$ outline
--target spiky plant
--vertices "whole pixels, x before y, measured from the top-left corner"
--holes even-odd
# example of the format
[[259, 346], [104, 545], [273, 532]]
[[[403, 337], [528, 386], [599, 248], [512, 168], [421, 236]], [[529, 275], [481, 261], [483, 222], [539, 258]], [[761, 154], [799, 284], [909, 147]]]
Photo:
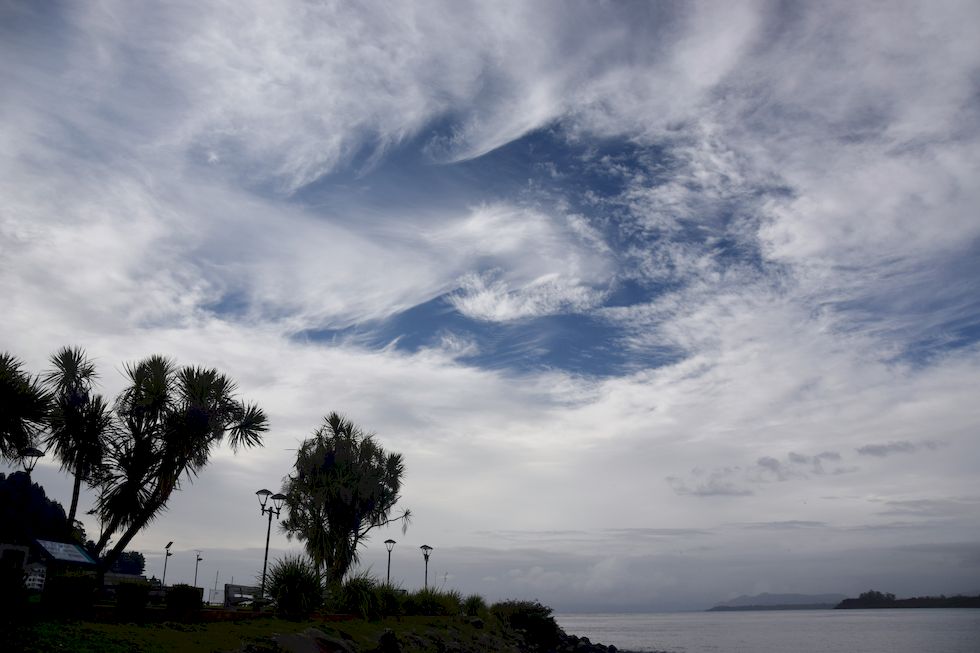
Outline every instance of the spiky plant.
[[266, 596], [275, 600], [277, 604], [277, 613], [284, 618], [298, 620], [307, 618], [321, 605], [323, 592], [316, 570], [308, 558], [301, 555], [286, 555], [273, 563], [266, 577]]

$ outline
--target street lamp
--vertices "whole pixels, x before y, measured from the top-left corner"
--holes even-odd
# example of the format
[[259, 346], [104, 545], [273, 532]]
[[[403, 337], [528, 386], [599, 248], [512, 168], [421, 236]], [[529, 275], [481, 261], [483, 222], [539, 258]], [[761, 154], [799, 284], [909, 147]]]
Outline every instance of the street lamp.
[[389, 539], [384, 542], [386, 546], [388, 553], [387, 581], [387, 583], [390, 587], [390, 577], [391, 557], [391, 553], [396, 542], [395, 540]]
[[420, 548], [423, 554], [425, 562], [425, 588], [427, 591], [427, 571], [429, 558], [432, 547], [423, 544]]
[[198, 566], [200, 561], [204, 559], [200, 556], [201, 551], [196, 551], [195, 573], [194, 580], [194, 586], [197, 587]]
[[[260, 597], [264, 599], [264, 591], [270, 534], [271, 532], [271, 524], [273, 513], [278, 520], [283, 503], [287, 497], [280, 493], [274, 495], [269, 489], [262, 489], [256, 492], [260, 505], [262, 515], [269, 514], [268, 520], [267, 535], [260, 593]], [[266, 504], [271, 494], [273, 505], [267, 508]]]
[[165, 547], [165, 565], [161, 582], [161, 586], [165, 588], [166, 587], [165, 582], [168, 558], [174, 554], [169, 550], [173, 543], [171, 540]]
[[45, 453], [34, 447], [28, 447], [20, 450], [19, 454], [21, 458], [23, 467], [28, 476], [29, 480], [32, 472], [39, 458], [44, 456]]

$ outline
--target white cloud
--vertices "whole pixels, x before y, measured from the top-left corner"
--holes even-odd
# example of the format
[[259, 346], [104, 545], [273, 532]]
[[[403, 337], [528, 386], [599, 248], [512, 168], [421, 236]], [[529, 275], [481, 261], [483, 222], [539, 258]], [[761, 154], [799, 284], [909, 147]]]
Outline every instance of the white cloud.
[[553, 273], [532, 280], [519, 288], [511, 289], [506, 282], [498, 281], [477, 275], [468, 275], [462, 279], [461, 290], [449, 298], [452, 305], [463, 314], [475, 319], [501, 322], [571, 312], [583, 312], [599, 304], [604, 296], [603, 292], [584, 287], [574, 279], [565, 281]]
[[[58, 346], [77, 342], [98, 358], [107, 395], [119, 391], [121, 363], [158, 351], [227, 371], [273, 418], [266, 449], [234, 457], [224, 452], [135, 543], [150, 552], [168, 539], [219, 549], [260, 542], [252, 495], [287, 473], [294, 448], [328, 410], [341, 409], [407, 458], [406, 502], [418, 516], [407, 536], [445, 550], [446, 570], [478, 592], [491, 576], [499, 593], [539, 590], [543, 600], [566, 597], [649, 605], [681, 591], [688, 605], [764, 582], [781, 591], [848, 591], [801, 569], [798, 556], [772, 556], [771, 532], [731, 524], [829, 524], [834, 547], [804, 533], [787, 539], [832, 571], [832, 560], [873, 560], [899, 529], [911, 544], [978, 541], [976, 513], [958, 508], [931, 515], [922, 506], [974, 505], [979, 414], [973, 396], [980, 354], [973, 344], [910, 361], [909, 347], [924, 336], [952, 343], [945, 324], [975, 322], [977, 221], [976, 18], [973, 4], [894, 7], [810, 6], [789, 12], [747, 4], [645, 7], [637, 17], [628, 6], [415, 4], [371, 5], [261, 3], [139, 8], [109, 2], [69, 9], [62, 26], [29, 26], [0, 40], [0, 145], [0, 295], [5, 303], [0, 340], [37, 370]], [[615, 137], [649, 152], [645, 162], [590, 161], [626, 184], [623, 193], [572, 209], [533, 194], [458, 202], [469, 209], [359, 202], [372, 194], [369, 170], [399, 145], [420, 137], [443, 163], [475, 157], [545, 124], [580, 145]], [[635, 358], [630, 373], [595, 379], [555, 370], [531, 374], [461, 364], [480, 349], [479, 338], [445, 332], [417, 353], [295, 338], [307, 329], [341, 329], [383, 319], [448, 292], [455, 310], [476, 320], [510, 322], [536, 316], [589, 312], [626, 331], [619, 345]], [[908, 588], [935, 586], [909, 561], [933, 563], [952, 584], [962, 569], [920, 551], [891, 550], [876, 579], [909, 573]], [[649, 559], [626, 537], [613, 540], [602, 531], [653, 527], [692, 530]], [[661, 294], [617, 308], [598, 308], [620, 278], [663, 283]], [[363, 195], [331, 202], [329, 174], [354, 168], [364, 182]], [[514, 551], [503, 530], [566, 532]], [[858, 455], [857, 451], [899, 452], [935, 440], [946, 444], [917, 455]], [[36, 474], [66, 495], [49, 460]], [[574, 194], [553, 162], [554, 195]], [[295, 192], [319, 180], [328, 189], [308, 201]], [[202, 513], [223, 515], [221, 532], [202, 527]], [[742, 250], [728, 258], [718, 249], [725, 241]], [[673, 352], [669, 366], [645, 355]], [[488, 563], [465, 556], [477, 545]], [[888, 509], [905, 510], [896, 526]]]

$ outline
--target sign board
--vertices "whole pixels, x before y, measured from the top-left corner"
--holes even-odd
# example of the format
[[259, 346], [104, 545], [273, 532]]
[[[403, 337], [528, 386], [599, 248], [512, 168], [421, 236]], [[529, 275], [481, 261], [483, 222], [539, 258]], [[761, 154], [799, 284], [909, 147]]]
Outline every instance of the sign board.
[[91, 565], [95, 565], [96, 563], [85, 550], [75, 544], [50, 541], [38, 539], [37, 542], [45, 552], [57, 561]]
[[231, 584], [225, 584], [225, 592], [224, 607], [233, 607], [245, 601], [251, 601], [260, 595], [261, 588], [259, 587]]

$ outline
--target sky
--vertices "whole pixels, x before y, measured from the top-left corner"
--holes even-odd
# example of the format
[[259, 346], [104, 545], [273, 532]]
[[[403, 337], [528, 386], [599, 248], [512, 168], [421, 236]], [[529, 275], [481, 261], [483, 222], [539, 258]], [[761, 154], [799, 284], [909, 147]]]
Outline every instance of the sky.
[[[385, 538], [393, 537], [392, 580], [411, 590], [425, 583], [420, 544], [430, 544], [429, 584], [498, 599], [535, 598], [563, 612], [702, 609], [742, 594], [892, 592], [901, 595], [980, 593], [980, 401], [980, 45], [976, 2], [364, 2], [6, 2], [0, 6], [0, 343], [38, 373], [62, 345], [81, 345], [95, 360], [106, 397], [121, 391], [124, 364], [157, 353], [226, 372], [271, 418], [264, 448], [216, 454], [200, 477], [184, 484], [165, 514], [132, 541], [160, 578], [166, 541], [174, 541], [167, 583], [193, 581], [195, 550], [202, 550], [199, 585], [252, 582], [261, 571], [265, 529], [254, 491], [279, 488], [299, 445], [331, 410], [343, 413], [406, 459], [402, 505], [415, 513], [410, 527], [376, 530], [362, 553], [362, 570], [385, 575]], [[53, 498], [70, 503], [71, 481], [49, 457], [33, 473]], [[270, 559], [301, 548], [272, 526]]]

